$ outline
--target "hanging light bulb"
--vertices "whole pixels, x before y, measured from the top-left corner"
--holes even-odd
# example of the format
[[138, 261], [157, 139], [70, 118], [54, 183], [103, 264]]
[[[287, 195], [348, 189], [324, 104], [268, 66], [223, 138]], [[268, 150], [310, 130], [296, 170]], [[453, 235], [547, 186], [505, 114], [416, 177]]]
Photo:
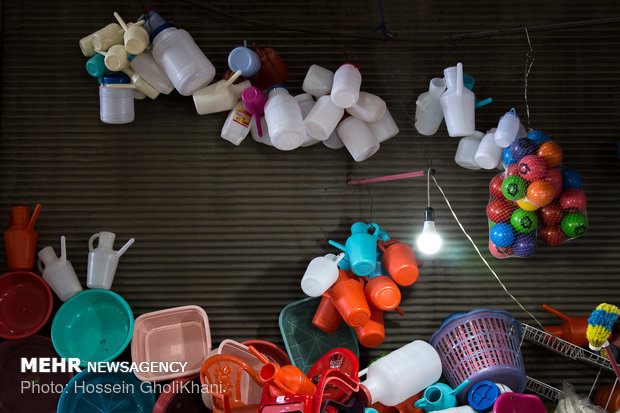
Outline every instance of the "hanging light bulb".
[[425, 254], [430, 255], [437, 253], [441, 247], [442, 243], [442, 239], [437, 233], [435, 225], [434, 212], [433, 208], [427, 207], [424, 211], [424, 223], [422, 232], [417, 239], [417, 246], [420, 251]]

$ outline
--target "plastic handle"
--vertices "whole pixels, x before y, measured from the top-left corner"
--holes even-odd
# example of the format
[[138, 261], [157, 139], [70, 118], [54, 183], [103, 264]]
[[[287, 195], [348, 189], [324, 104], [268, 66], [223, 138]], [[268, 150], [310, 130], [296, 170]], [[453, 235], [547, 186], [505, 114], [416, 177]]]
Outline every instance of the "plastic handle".
[[127, 25], [120, 15], [115, 11], [113, 14], [116, 19], [125, 31], [129, 30]]
[[224, 86], [227, 87], [228, 87], [233, 84], [235, 80], [237, 80], [238, 77], [241, 76], [242, 71], [240, 70], [238, 70], [227, 80]]
[[344, 252], [335, 257], [335, 259], [333, 261], [337, 266], [339, 262], [345, 257], [345, 253]]
[[137, 87], [132, 83], [127, 83], [125, 84], [106, 84], [105, 87], [116, 89], [137, 89]]
[[423, 398], [421, 398], [414, 403], [414, 407], [424, 409], [427, 407], [428, 407], [428, 403], [427, 399]]
[[28, 225], [27, 230], [29, 231], [33, 230], [34, 226], [39, 215], [42, 207], [42, 205], [38, 203], [35, 208]]
[[256, 357], [264, 364], [267, 364], [271, 362], [260, 352], [254, 346], [250, 345], [251, 346], [248, 346], [249, 351]]
[[93, 251], [94, 247], [93, 242], [94, 244], [94, 240], [100, 236], [100, 233], [94, 233], [89, 239], [88, 244], [89, 248], [89, 252]]
[[396, 239], [389, 239], [387, 240], [381, 240], [378, 242], [378, 246], [381, 250], [384, 254], [389, 247], [398, 243], [400, 243], [400, 241]]
[[37, 258], [37, 267], [40, 273], [43, 274], [44, 271], [42, 262], [40, 258]]
[[119, 259], [126, 251], [135, 241], [134, 237], [133, 239], [132, 237], [122, 248], [115, 252], [115, 254]]
[[257, 130], [259, 137], [262, 137], [262, 128], [260, 120], [260, 116], [254, 116], [255, 121], [257, 126]]
[[61, 258], [60, 258], [63, 263], [66, 263], [67, 259], [66, 248], [66, 240], [64, 235], [62, 236], [61, 237]]
[[477, 102], [475, 105], [475, 107], [476, 109], [484, 106], [489, 104], [493, 102], [493, 100], [492, 98], [488, 98]]
[[369, 223], [369, 228], [372, 227], [376, 228], [375, 229], [375, 233], [374, 231], [373, 236], [375, 239], [376, 240], [378, 240], [379, 234], [381, 231], [380, 227], [375, 223], [371, 223], [370, 225]]
[[464, 85], [463, 74], [463, 70], [462, 63], [458, 62], [460, 63], [457, 63], [457, 79], [456, 94], [457, 96], [461, 96], [463, 91]]
[[329, 244], [345, 252], [346, 252], [346, 247], [343, 245], [332, 240], [329, 240]]
[[561, 319], [565, 321], [571, 321], [571, 317], [549, 306], [545, 304], [542, 304], [542, 308], [547, 311]]

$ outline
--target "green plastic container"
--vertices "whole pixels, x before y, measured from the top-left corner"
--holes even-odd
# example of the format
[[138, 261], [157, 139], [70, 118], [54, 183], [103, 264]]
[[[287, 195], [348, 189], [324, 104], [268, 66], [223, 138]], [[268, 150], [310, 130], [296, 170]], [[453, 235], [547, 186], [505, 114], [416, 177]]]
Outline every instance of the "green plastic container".
[[125, 300], [117, 294], [108, 290], [92, 289], [79, 293], [71, 298], [61, 306], [53, 320], [51, 334], [53, 345], [60, 356], [66, 358], [80, 358], [82, 368], [89, 362], [110, 361], [119, 356], [129, 343], [133, 334], [134, 319], [131, 309]]

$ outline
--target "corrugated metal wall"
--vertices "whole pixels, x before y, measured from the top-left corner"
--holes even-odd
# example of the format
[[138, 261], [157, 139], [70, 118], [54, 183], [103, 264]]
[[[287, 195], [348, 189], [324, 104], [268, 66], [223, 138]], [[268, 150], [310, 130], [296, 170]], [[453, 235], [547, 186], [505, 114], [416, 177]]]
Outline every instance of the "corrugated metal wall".
[[[358, 63], [363, 74], [363, 89], [383, 97], [402, 132], [369, 160], [356, 164], [345, 150], [331, 151], [321, 144], [287, 153], [247, 140], [237, 148], [218, 137], [224, 118], [219, 115], [197, 116], [191, 98], [174, 94], [151, 101], [136, 101], [136, 122], [120, 127], [99, 122], [97, 82], [87, 75], [77, 43], [80, 38], [112, 21], [114, 9], [130, 21], [142, 11], [140, 2], [50, 1], [5, 1], [2, 19], [2, 87], [0, 153], [0, 215], [8, 216], [12, 204], [44, 204], [37, 227], [41, 246], [58, 244], [61, 233], [67, 235], [69, 257], [84, 282], [89, 235], [100, 230], [116, 231], [119, 244], [134, 235], [136, 241], [119, 265], [113, 289], [125, 297], [136, 314], [184, 304], [199, 304], [208, 312], [215, 345], [223, 339], [261, 338], [281, 343], [277, 320], [281, 307], [303, 296], [298, 284], [308, 260], [329, 250], [327, 239], [345, 240], [349, 225], [357, 220], [376, 221], [394, 237], [411, 243], [421, 229], [425, 196], [425, 179], [349, 187], [345, 180], [425, 169], [431, 160], [439, 181], [473, 239], [484, 250], [488, 241], [485, 211], [489, 181], [495, 172], [462, 170], [453, 161], [458, 139], [448, 137], [444, 126], [435, 137], [422, 138], [412, 125], [416, 96], [446, 67], [462, 61], [466, 72], [477, 78], [474, 90], [480, 98], [493, 97], [494, 103], [476, 112], [478, 130], [490, 129], [510, 106], [525, 116], [523, 77], [527, 42], [524, 35], [453, 42], [450, 34], [619, 16], [620, 4], [608, 1], [579, 2], [561, 1], [515, 3], [490, 1], [383, 1], [387, 27], [399, 36], [387, 42], [349, 38], [341, 33], [365, 37], [380, 22], [376, 1], [210, 1], [204, 3], [239, 16], [332, 33], [323, 35], [253, 26], [178, 0], [151, 4], [163, 16], [188, 30], [222, 75], [226, 68], [226, 54], [245, 39], [276, 49], [290, 66], [290, 90], [298, 94], [307, 68], [313, 62], [334, 70], [343, 62]], [[535, 258], [498, 261], [485, 253], [510, 290], [544, 323], [558, 322], [539, 308], [545, 302], [571, 315], [588, 315], [600, 301], [620, 302], [618, 187], [618, 163], [620, 31], [618, 24], [530, 34], [536, 60], [529, 79], [531, 126], [545, 131], [564, 148], [564, 164], [582, 172], [591, 228], [584, 238], [555, 248], [541, 246]], [[364, 361], [416, 339], [428, 339], [446, 315], [479, 307], [507, 309], [523, 322], [532, 322], [502, 291], [459, 230], [435, 188], [431, 197], [445, 245], [436, 259], [428, 260], [417, 283], [403, 292], [405, 316], [387, 315], [387, 339], [381, 347], [364, 353]], [[525, 351], [528, 374], [558, 387], [565, 378], [586, 393], [597, 371], [529, 347]]]

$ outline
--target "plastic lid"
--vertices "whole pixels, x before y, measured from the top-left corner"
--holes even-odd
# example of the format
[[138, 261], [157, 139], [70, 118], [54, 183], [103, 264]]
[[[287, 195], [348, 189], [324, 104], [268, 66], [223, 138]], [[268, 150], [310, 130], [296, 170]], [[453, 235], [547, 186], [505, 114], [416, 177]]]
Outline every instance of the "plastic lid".
[[285, 85], [281, 84], [277, 84], [268, 88], [267, 93], [268, 94], [273, 90], [277, 88], [282, 88], [288, 91], [288, 89]]
[[115, 73], [115, 74], [103, 76], [103, 83], [106, 84], [128, 84], [130, 83], [130, 79], [126, 74], [122, 73]]
[[474, 385], [471, 389], [468, 395], [468, 403], [473, 409], [479, 412], [489, 412], [493, 406], [497, 398], [500, 394], [500, 390], [496, 384], [488, 380], [482, 380]]
[[151, 43], [152, 43], [156, 36], [162, 32], [163, 31], [169, 28], [173, 28], [177, 27], [174, 24], [170, 23], [166, 23], [161, 25], [152, 31], [150, 35], [150, 39]]

